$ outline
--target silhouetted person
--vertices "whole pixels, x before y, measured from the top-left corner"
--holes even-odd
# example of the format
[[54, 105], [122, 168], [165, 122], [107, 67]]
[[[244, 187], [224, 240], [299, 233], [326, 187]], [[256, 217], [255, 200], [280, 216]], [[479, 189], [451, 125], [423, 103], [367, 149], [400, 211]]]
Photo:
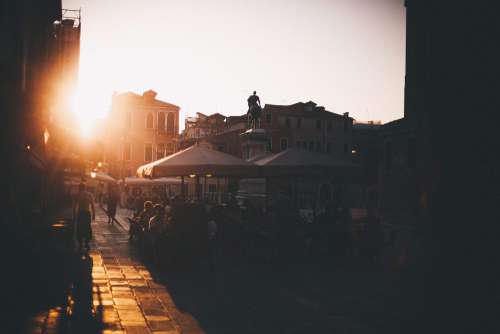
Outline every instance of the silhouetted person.
[[92, 236], [91, 221], [95, 219], [95, 214], [94, 201], [93, 197], [91, 193], [85, 190], [85, 186], [82, 182], [79, 186], [79, 192], [76, 196], [73, 206], [73, 219], [76, 219], [77, 237], [79, 244], [79, 248], [81, 252], [84, 241], [87, 251], [90, 249], [89, 243]]
[[110, 186], [108, 191], [107, 202], [107, 206], [108, 224], [112, 224], [115, 219], [115, 218], [117, 207], [119, 200], [119, 196], [115, 186]]
[[141, 194], [137, 194], [134, 200], [134, 215], [139, 215], [143, 208], [144, 203], [145, 199], [143, 195]]
[[209, 263], [211, 269], [214, 270], [216, 262], [217, 242], [217, 233], [218, 229], [217, 222], [220, 218], [219, 210], [213, 207], [210, 212], [209, 217], [207, 224], [208, 247]]

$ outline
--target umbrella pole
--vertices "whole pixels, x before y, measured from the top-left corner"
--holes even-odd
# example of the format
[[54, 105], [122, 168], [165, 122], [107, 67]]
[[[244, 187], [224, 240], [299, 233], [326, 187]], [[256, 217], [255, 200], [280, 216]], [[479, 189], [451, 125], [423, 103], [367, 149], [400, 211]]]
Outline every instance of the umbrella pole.
[[184, 176], [181, 176], [181, 198], [184, 202], [185, 198], [185, 181]]
[[200, 192], [201, 194], [201, 190], [200, 177], [197, 175], [195, 180], [196, 186], [195, 185], [196, 191], [196, 197], [198, 201], [201, 199]]
[[221, 203], [220, 196], [220, 180], [218, 176], [216, 178], [217, 183], [216, 188], [216, 193], [217, 203], [219, 204]]
[[206, 199], [207, 191], [207, 177], [205, 174], [204, 178], [203, 193], [202, 195], [203, 199]]

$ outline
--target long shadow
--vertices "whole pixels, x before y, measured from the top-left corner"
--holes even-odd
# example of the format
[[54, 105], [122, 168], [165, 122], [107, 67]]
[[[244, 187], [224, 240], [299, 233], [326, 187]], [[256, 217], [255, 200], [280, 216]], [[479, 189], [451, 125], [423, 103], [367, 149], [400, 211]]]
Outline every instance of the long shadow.
[[343, 267], [338, 268], [332, 265], [327, 258], [321, 260], [304, 258], [299, 260], [280, 260], [270, 261], [265, 257], [246, 257], [226, 255], [220, 255], [216, 267], [212, 270], [205, 259], [181, 270], [166, 267], [161, 270], [148, 264], [155, 279], [166, 286], [179, 310], [191, 314], [207, 333], [290, 333], [346, 331], [356, 333], [397, 333], [398, 323], [393, 311], [399, 301], [397, 297], [397, 289], [390, 289], [390, 284], [398, 284], [394, 277], [388, 279], [376, 270], [358, 271]]
[[[92, 274], [93, 262], [92, 257], [88, 254], [81, 254], [75, 253], [73, 256], [73, 275], [71, 297], [71, 309], [65, 329], [69, 333], [87, 333], [91, 334], [96, 333], [101, 333], [104, 328], [102, 320], [102, 307], [97, 306], [94, 311], [93, 304], [93, 287]], [[95, 293], [99, 296], [99, 290]]]

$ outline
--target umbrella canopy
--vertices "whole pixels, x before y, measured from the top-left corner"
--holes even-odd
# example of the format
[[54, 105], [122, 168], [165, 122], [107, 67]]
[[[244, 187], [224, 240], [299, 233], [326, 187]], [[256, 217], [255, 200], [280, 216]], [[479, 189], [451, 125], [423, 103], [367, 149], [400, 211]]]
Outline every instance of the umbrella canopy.
[[267, 176], [314, 175], [331, 175], [352, 176], [356, 174], [359, 168], [356, 164], [340, 159], [328, 154], [322, 153], [312, 152], [305, 150], [291, 148], [275, 154], [265, 155], [260, 158], [255, 160], [254, 163], [262, 168], [261, 172], [263, 176]]
[[174, 177], [164, 177], [152, 180], [152, 179], [143, 178], [135, 177], [126, 177], [124, 183], [130, 185], [151, 185], [149, 186], [158, 185], [177, 184], [181, 184], [181, 180]]
[[215, 176], [248, 176], [257, 175], [257, 166], [244, 160], [231, 155], [202, 146], [195, 145], [166, 157], [148, 164], [139, 167], [137, 171], [138, 176], [153, 178], [169, 176], [204, 175], [209, 174]]
[[95, 178], [92, 178], [90, 172], [86, 173], [86, 175], [89, 179], [94, 179], [98, 181], [106, 182], [110, 182], [114, 183], [118, 182], [115, 179], [108, 175], [104, 173], [100, 172], [95, 172]]

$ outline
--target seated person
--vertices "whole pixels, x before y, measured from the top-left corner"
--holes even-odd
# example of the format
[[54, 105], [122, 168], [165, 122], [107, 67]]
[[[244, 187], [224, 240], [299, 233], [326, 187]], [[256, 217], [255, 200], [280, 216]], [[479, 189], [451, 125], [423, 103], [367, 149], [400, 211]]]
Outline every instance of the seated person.
[[156, 234], [162, 233], [161, 232], [163, 227], [166, 219], [165, 209], [162, 205], [158, 204], [157, 203], [154, 207], [154, 215], [150, 218], [147, 230], [151, 233]]
[[134, 235], [136, 235], [147, 228], [149, 223], [150, 218], [154, 215], [154, 211], [153, 204], [151, 201], [145, 201], [144, 204], [143, 209], [139, 214], [138, 216], [131, 220], [130, 233], [130, 239], [132, 239]]

